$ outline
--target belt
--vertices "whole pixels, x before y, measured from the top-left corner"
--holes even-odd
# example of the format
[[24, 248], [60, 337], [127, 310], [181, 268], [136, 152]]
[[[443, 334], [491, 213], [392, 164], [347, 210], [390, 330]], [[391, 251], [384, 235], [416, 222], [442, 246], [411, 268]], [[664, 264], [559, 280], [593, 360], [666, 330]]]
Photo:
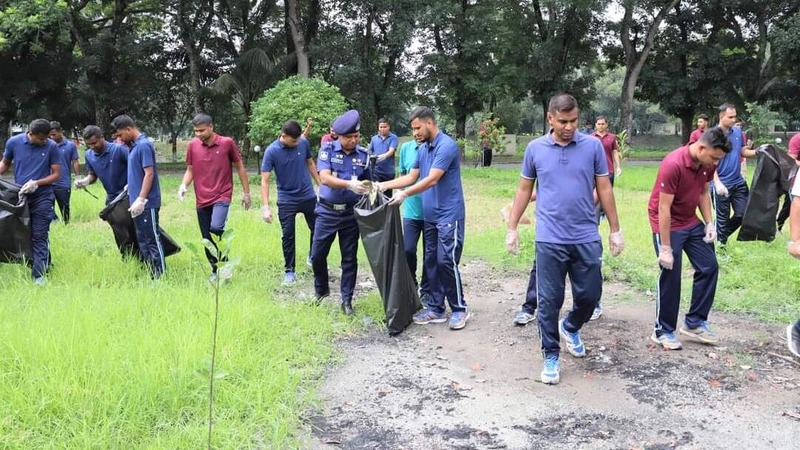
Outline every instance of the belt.
[[320, 204], [335, 211], [344, 211], [353, 208], [354, 204], [346, 204], [348, 203], [341, 204], [333, 203], [329, 201], [319, 197], [319, 204]]

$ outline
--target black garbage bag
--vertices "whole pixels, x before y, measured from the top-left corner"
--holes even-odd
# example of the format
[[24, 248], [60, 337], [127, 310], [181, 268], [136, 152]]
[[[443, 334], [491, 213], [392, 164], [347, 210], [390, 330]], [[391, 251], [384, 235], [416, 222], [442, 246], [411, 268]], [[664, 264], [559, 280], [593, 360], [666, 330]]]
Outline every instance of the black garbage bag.
[[29, 207], [25, 196], [19, 196], [20, 186], [5, 180], [0, 179], [0, 262], [7, 263], [20, 263], [24, 261], [32, 261], [33, 254], [32, 249]]
[[742, 241], [762, 240], [769, 242], [774, 240], [777, 228], [776, 221], [780, 198], [791, 189], [788, 182], [797, 169], [794, 159], [772, 145], [762, 145], [758, 150], [757, 163], [750, 188], [750, 193], [737, 240]]
[[[100, 218], [109, 223], [112, 229], [116, 243], [123, 257], [133, 257], [142, 260], [140, 251], [138, 245], [134, 223], [128, 210], [130, 206], [127, 189], [124, 190], [99, 213]], [[181, 248], [176, 241], [172, 238], [159, 226], [158, 230], [164, 252], [165, 257], [179, 252]]]
[[391, 336], [399, 334], [411, 323], [413, 314], [422, 307], [415, 284], [406, 259], [403, 243], [402, 220], [399, 205], [386, 205], [386, 198], [378, 194], [374, 200], [370, 200], [370, 196], [365, 196], [356, 206], [354, 212], [359, 228], [362, 242], [383, 301], [387, 328]]

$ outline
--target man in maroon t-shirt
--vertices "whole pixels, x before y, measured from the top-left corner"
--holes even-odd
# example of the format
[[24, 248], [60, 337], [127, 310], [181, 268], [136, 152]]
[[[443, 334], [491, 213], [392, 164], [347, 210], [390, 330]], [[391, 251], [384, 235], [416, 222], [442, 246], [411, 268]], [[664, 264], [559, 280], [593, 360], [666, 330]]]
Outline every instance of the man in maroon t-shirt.
[[[226, 224], [233, 191], [232, 168], [236, 168], [244, 191], [242, 203], [246, 211], [251, 205], [250, 189], [246, 171], [237, 145], [231, 138], [218, 135], [214, 131], [212, 117], [206, 114], [197, 114], [192, 121], [196, 138], [189, 143], [186, 156], [187, 168], [178, 192], [179, 200], [183, 201], [188, 185], [194, 182], [198, 220], [202, 237], [212, 242], [211, 233], [221, 238]], [[217, 267], [217, 259], [206, 249], [206, 255], [212, 267], [211, 281], [216, 281]]]
[[[782, 228], [790, 214], [790, 208], [792, 201], [792, 197], [791, 192], [787, 191], [784, 196], [785, 196], [784, 202], [779, 212], [776, 220], [778, 231], [782, 231]], [[787, 153], [795, 160], [797, 165], [800, 166], [800, 133], [796, 133], [789, 141], [788, 146]], [[789, 180], [789, 186], [794, 186], [795, 177], [794, 177]]]
[[605, 116], [601, 115], [597, 117], [595, 125], [595, 131], [592, 135], [600, 140], [604, 149], [608, 166], [609, 178], [613, 187], [614, 182], [614, 178], [620, 176], [622, 172], [620, 154], [618, 148], [616, 136], [608, 131], [608, 122]]
[[697, 121], [697, 128], [692, 132], [690, 136], [689, 143], [697, 142], [700, 138], [707, 128], [709, 123], [709, 119], [708, 115], [704, 114], [699, 114]]
[[[712, 207], [708, 184], [713, 180], [716, 166], [731, 149], [726, 132], [717, 127], [705, 132], [699, 140], [669, 153], [660, 164], [659, 171], [651, 194], [648, 210], [655, 248], [661, 270], [658, 284], [657, 317], [651, 340], [669, 350], [677, 350], [683, 347], [675, 335], [680, 304], [682, 255], [684, 251], [695, 270], [690, 309], [679, 332], [707, 344], [718, 343], [718, 337], [708, 328], [707, 319], [714, 299], [718, 275], [718, 266], [714, 249], [716, 234], [715, 223], [712, 219]], [[703, 219], [702, 223], [695, 214], [699, 207]]]

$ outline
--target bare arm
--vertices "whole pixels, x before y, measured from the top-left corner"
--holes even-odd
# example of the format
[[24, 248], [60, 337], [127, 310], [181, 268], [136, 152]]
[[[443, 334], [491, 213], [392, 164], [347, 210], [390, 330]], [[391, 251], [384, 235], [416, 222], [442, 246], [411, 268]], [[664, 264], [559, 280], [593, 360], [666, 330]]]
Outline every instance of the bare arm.
[[[382, 189], [387, 189], [385, 190], [403, 188], [411, 185], [417, 182], [419, 178], [419, 169], [411, 169], [411, 171], [407, 174], [389, 181], [383, 182], [381, 184]], [[413, 194], [407, 192], [409, 196]]]
[[619, 231], [620, 227], [617, 213], [615, 200], [610, 180], [607, 176], [595, 176], [596, 190], [600, 203], [607, 217], [611, 233], [615, 233]]
[[193, 166], [188, 164], [182, 180], [182, 184], [188, 187], [192, 182], [193, 180]]
[[671, 206], [675, 196], [671, 194], [659, 193], [658, 216], [658, 220], [660, 240], [662, 246], [671, 246]]
[[80, 171], [79, 160], [75, 159], [76, 160], [72, 160], [72, 168], [76, 178], [80, 175]]
[[307, 169], [311, 177], [314, 181], [317, 186], [321, 186], [321, 180], [314, 161], [311, 157], [306, 160]]
[[269, 183], [271, 172], [267, 172], [261, 171], [261, 192], [262, 206], [269, 206]]
[[509, 216], [507, 228], [512, 230], [516, 230], [520, 219], [524, 213], [529, 202], [535, 194], [533, 188], [535, 180], [521, 177], [514, 198], [510, 214]]
[[235, 165], [240, 181], [242, 185], [243, 193], [246, 194], [250, 194], [250, 189], [248, 177], [246, 169], [243, 162], [241, 160], [237, 162], [236, 161]]
[[619, 150], [615, 149], [613, 152], [613, 158], [615, 167], [617, 170], [621, 170], [621, 156]]
[[152, 166], [144, 167], [144, 176], [142, 184], [142, 187], [138, 196], [140, 198], [146, 199], [147, 198], [152, 187], [153, 182], [154, 178], [154, 170]]
[[702, 192], [699, 199], [699, 207], [703, 221], [707, 224], [711, 222], [713, 217], [712, 214], [712, 205], [711, 198], [709, 192], [709, 183], [706, 183]]
[[5, 158], [4, 157], [0, 163], [0, 174], [2, 174], [6, 172], [10, 166], [11, 165], [11, 161]]
[[[440, 169], [431, 168], [429, 175], [417, 183], [405, 190], [405, 193], [410, 196], [417, 194], [426, 190], [436, 185], [443, 176], [445, 172]], [[414, 174], [414, 171], [416, 171], [417, 179], [419, 174], [419, 169], [415, 169], [408, 175]]]
[[757, 150], [749, 147], [744, 147], [741, 152], [742, 156], [746, 158], [751, 158], [757, 155]]

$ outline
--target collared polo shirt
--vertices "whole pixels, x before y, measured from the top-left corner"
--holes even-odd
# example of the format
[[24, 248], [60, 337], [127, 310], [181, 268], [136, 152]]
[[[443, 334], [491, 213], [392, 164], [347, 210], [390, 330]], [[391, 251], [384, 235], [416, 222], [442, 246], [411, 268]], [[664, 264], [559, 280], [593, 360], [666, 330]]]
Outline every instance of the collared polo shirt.
[[143, 132], [139, 137], [134, 143], [129, 155], [127, 169], [127, 176], [128, 192], [130, 203], [133, 204], [139, 195], [143, 184], [144, 174], [144, 169], [148, 167], [153, 167], [153, 181], [147, 199], [146, 208], [160, 208], [161, 204], [160, 186], [156, 163], [156, 154], [153, 145]]
[[[378, 156], [387, 153], [390, 148], [398, 149], [398, 138], [395, 134], [390, 132], [385, 138], [378, 134], [372, 137], [370, 143], [370, 148], [374, 155]], [[389, 176], [393, 177], [395, 173], [395, 157], [393, 156], [377, 162], [375, 169], [377, 175]]]
[[129, 151], [127, 146], [108, 142], [105, 142], [105, 148], [103, 152], [99, 153], [92, 149], [85, 151], [85, 160], [87, 173], [94, 174], [103, 186], [107, 194], [107, 198], [112, 199], [116, 197], [124, 188], [127, 183], [127, 168]]
[[700, 194], [707, 195], [706, 185], [713, 179], [714, 167], [708, 166], [695, 166], [687, 145], [671, 152], [662, 160], [651, 195], [648, 207], [649, 218], [653, 233], [659, 233], [658, 210], [660, 193], [670, 194], [674, 196], [670, 211], [671, 216], [670, 227], [672, 231], [688, 229], [696, 225], [699, 221], [696, 212], [699, 205]]
[[296, 147], [287, 147], [278, 139], [271, 143], [265, 151], [261, 168], [261, 172], [275, 172], [277, 184], [277, 204], [296, 204], [316, 197], [308, 169], [308, 162], [312, 157], [309, 142], [302, 136]]
[[796, 133], [790, 140], [789, 139], [787, 152], [792, 158], [796, 159], [800, 159], [800, 133]]
[[744, 183], [744, 179], [741, 173], [741, 154], [744, 141], [742, 131], [738, 126], [732, 126], [727, 135], [731, 145], [731, 150], [720, 162], [716, 170], [721, 182], [728, 188]]
[[607, 161], [608, 173], [610, 174], [614, 173], [614, 165], [613, 152], [618, 149], [616, 137], [613, 133], [605, 133], [602, 137], [596, 132], [592, 135], [600, 140], [604, 150]]
[[79, 157], [76, 145], [70, 140], [64, 137], [61, 142], [56, 143], [59, 155], [59, 163], [61, 167], [60, 179], [54, 183], [54, 187], [69, 189], [71, 188], [71, 183], [72, 161], [78, 160]]
[[450, 223], [465, 219], [465, 205], [460, 172], [460, 153], [455, 141], [440, 130], [432, 142], [425, 142], [419, 147], [417, 160], [412, 168], [420, 170], [419, 178], [423, 179], [429, 176], [431, 169], [438, 169], [445, 172], [435, 186], [427, 189], [421, 193], [422, 197], [423, 217], [426, 222], [439, 223]]
[[706, 129], [702, 129], [698, 128], [694, 130], [693, 130], [690, 136], [689, 143], [691, 143], [699, 141]]
[[[399, 150], [399, 170], [401, 176], [410, 172], [418, 158], [418, 149], [419, 145], [412, 139], [401, 146]], [[402, 214], [404, 218], [415, 220], [423, 220], [422, 200], [421, 195], [418, 194], [407, 197], [402, 204]]]
[[232, 171], [234, 164], [242, 160], [238, 147], [233, 139], [215, 134], [212, 142], [209, 146], [197, 138], [191, 140], [187, 149], [186, 164], [192, 167], [193, 180], [195, 189], [196, 207], [202, 208], [222, 202], [231, 202], [233, 191]]
[[[325, 170], [330, 170], [333, 176], [342, 180], [370, 180], [370, 173], [368, 167], [369, 154], [365, 148], [358, 146], [348, 155], [342, 148], [338, 140], [329, 144], [319, 151], [317, 163], [318, 172]], [[360, 200], [361, 196], [347, 189], [332, 188], [324, 184], [320, 187], [319, 194], [320, 198], [335, 204], [341, 204], [354, 205]]]
[[[31, 180], [39, 180], [52, 174], [52, 165], [59, 164], [60, 155], [55, 142], [48, 138], [45, 144], [41, 146], [35, 145], [29, 140], [25, 132], [8, 139], [4, 148], [3, 158], [13, 162], [15, 183], [21, 185]], [[52, 184], [38, 187], [37, 192], [44, 192], [53, 190]]]
[[603, 147], [599, 140], [591, 136], [579, 133], [575, 133], [571, 142], [564, 146], [555, 142], [550, 133], [530, 142], [525, 150], [521, 177], [537, 181], [537, 215], [535, 241], [558, 244], [579, 244], [593, 242], [600, 240], [593, 193], [596, 185], [595, 176], [608, 176], [608, 167]]

